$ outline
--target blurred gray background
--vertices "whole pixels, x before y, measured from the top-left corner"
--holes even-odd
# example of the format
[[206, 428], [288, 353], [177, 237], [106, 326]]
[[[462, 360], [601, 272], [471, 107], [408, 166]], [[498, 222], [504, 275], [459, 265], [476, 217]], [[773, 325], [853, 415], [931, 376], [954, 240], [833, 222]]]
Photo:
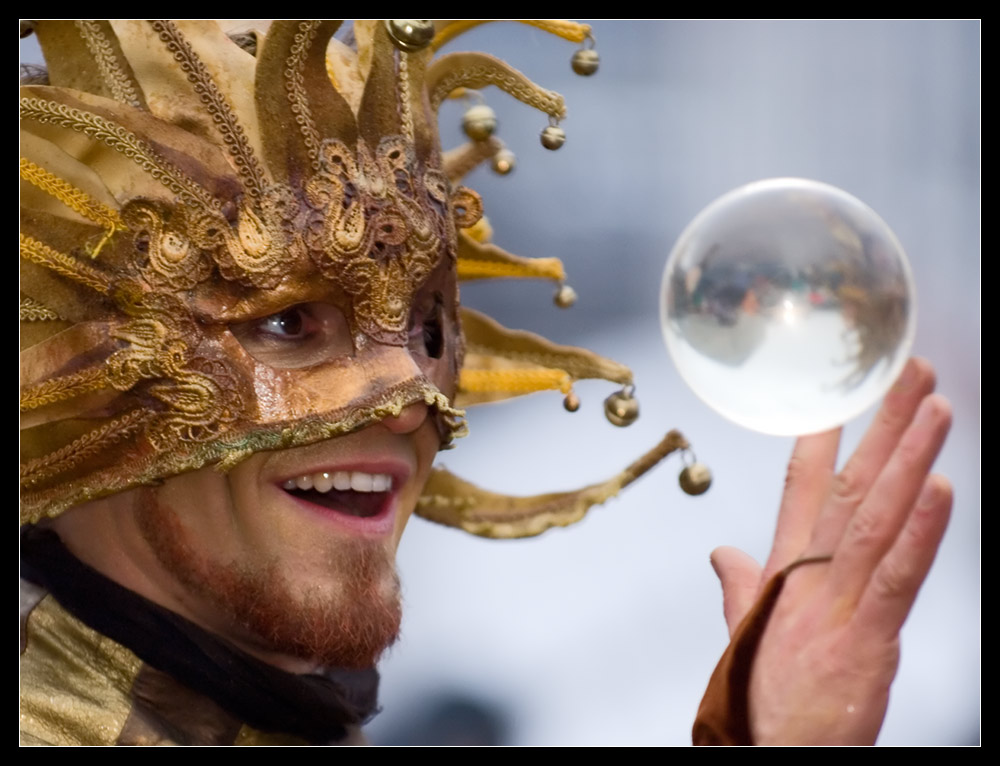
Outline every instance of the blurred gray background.
[[[429, 735], [434, 719], [476, 721], [492, 741], [542, 745], [684, 745], [708, 677], [727, 642], [719, 589], [707, 557], [718, 544], [737, 545], [762, 560], [768, 549], [792, 440], [753, 434], [724, 422], [685, 388], [669, 363], [659, 332], [657, 293], [666, 256], [680, 231], [701, 208], [729, 189], [767, 176], [803, 176], [839, 186], [873, 207], [895, 231], [911, 259], [918, 290], [917, 352], [937, 365], [940, 390], [954, 403], [955, 427], [936, 468], [955, 483], [956, 505], [943, 548], [904, 630], [901, 666], [880, 740], [882, 744], [972, 744], [980, 739], [980, 414], [980, 170], [980, 23], [974, 22], [594, 22], [602, 70], [592, 78], [578, 78], [568, 68], [573, 45], [517, 24], [485, 24], [447, 48], [489, 51], [568, 99], [567, 145], [549, 153], [537, 141], [546, 118], [492, 88], [485, 94], [501, 120], [499, 134], [520, 159], [515, 173], [503, 179], [482, 168], [466, 180], [483, 195], [497, 244], [520, 255], [562, 257], [581, 300], [567, 312], [551, 305], [551, 285], [525, 282], [466, 286], [462, 301], [508, 324], [596, 350], [634, 368], [643, 417], [630, 429], [616, 429], [603, 418], [601, 402], [613, 387], [595, 382], [577, 386], [584, 405], [574, 416], [563, 411], [560, 394], [543, 394], [470, 412], [471, 437], [441, 460], [459, 474], [497, 491], [526, 494], [583, 486], [616, 473], [673, 427], [681, 429], [716, 475], [709, 494], [693, 499], [678, 490], [676, 457], [573, 527], [524, 541], [488, 542], [415, 519], [399, 551], [406, 607], [402, 639], [383, 664], [382, 713], [367, 730], [374, 742], [417, 742]], [[445, 104], [440, 121], [445, 147], [460, 143], [460, 104]], [[858, 442], [868, 418], [847, 426], [843, 456]], [[38, 60], [27, 43], [22, 60]]]

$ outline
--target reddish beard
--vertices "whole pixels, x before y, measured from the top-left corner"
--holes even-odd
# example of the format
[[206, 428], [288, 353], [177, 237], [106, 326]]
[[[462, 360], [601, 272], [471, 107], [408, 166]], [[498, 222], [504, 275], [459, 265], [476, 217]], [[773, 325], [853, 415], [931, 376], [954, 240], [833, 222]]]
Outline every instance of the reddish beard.
[[189, 543], [187, 533], [177, 516], [158, 501], [154, 490], [141, 492], [136, 514], [140, 530], [161, 564], [186, 587], [222, 611], [233, 624], [253, 635], [271, 650], [313, 662], [326, 667], [373, 668], [383, 651], [397, 640], [401, 614], [399, 582], [390, 556], [377, 541], [355, 540], [339, 542], [334, 556], [330, 556], [331, 576], [341, 587], [334, 593], [311, 591], [303, 594], [290, 587], [275, 563], [259, 568], [211, 561], [197, 553]]

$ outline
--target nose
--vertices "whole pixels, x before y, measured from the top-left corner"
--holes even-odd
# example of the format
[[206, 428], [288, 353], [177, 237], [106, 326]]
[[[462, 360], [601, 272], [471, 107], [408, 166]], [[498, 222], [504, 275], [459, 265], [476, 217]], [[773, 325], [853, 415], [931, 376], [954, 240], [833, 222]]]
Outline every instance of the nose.
[[388, 417], [381, 421], [384, 426], [391, 432], [401, 434], [408, 434], [418, 429], [428, 417], [429, 407], [423, 403], [416, 403], [405, 407], [398, 417]]

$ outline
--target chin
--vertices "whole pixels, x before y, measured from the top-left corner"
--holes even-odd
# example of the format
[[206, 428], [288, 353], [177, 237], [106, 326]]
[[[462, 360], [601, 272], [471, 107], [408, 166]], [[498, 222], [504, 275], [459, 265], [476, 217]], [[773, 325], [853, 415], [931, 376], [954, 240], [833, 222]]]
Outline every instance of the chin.
[[385, 540], [363, 538], [337, 541], [328, 558], [322, 582], [302, 582], [300, 573], [284, 572], [295, 564], [273, 559], [267, 562], [215, 561], [201, 552], [205, 542], [192, 541], [180, 520], [169, 508], [150, 497], [136, 511], [141, 532], [159, 562], [180, 587], [187, 614], [193, 621], [266, 661], [283, 666], [291, 665], [281, 658], [294, 658], [314, 667], [372, 668], [384, 651], [397, 639], [401, 620], [400, 590], [391, 547]]

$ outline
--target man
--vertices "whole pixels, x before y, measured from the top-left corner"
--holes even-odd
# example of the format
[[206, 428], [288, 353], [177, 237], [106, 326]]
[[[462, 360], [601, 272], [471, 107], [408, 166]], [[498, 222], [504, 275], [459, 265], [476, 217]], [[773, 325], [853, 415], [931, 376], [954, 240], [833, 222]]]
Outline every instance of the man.
[[[362, 24], [327, 57], [330, 23], [286, 22], [274, 26], [252, 55], [234, 45], [205, 23], [67, 22], [39, 25], [55, 88], [29, 88], [22, 97], [24, 198], [22, 314], [27, 316], [23, 482], [26, 521], [41, 522], [24, 537], [27, 577], [52, 592], [29, 615], [22, 719], [26, 742], [253, 742], [289, 734], [310, 741], [344, 740], [374, 707], [374, 662], [399, 628], [399, 601], [392, 560], [406, 521], [422, 494], [421, 513], [492, 537], [528, 534], [572, 520], [628, 482], [511, 505], [430, 470], [434, 453], [460, 426], [454, 402], [462, 353], [455, 280], [489, 264], [513, 275], [557, 274], [554, 266], [529, 265], [481, 242], [476, 196], [452, 185], [465, 167], [498, 151], [486, 138], [443, 162], [436, 141], [432, 108], [457, 87], [501, 84], [558, 120], [562, 102], [493, 61], [470, 54], [427, 65], [430, 51], [457, 30], [445, 28], [434, 41], [407, 24]], [[834, 484], [835, 435], [803, 439], [794, 459], [774, 552], [763, 575], [732, 550], [715, 554], [733, 632], [770, 576], [801, 559], [768, 622], [766, 601], [734, 643], [736, 655], [768, 624], [754, 664], [737, 656], [727, 682], [714, 683], [695, 734], [703, 741], [866, 741], [876, 734], [895, 664], [895, 637], [943, 531], [950, 495], [942, 479], [924, 479], [947, 429], [947, 404], [930, 396], [933, 374], [924, 363], [912, 363], [872, 433]], [[628, 384], [628, 372], [584, 352], [554, 347], [466, 314], [462, 395], [487, 400], [516, 392], [511, 370], [531, 388], [562, 387], [590, 373]], [[551, 24], [556, 33], [583, 38], [582, 27]], [[88, 681], [106, 690], [84, 703]], [[73, 659], [79, 675], [55, 672]], [[654, 457], [683, 444], [675, 436]]]

